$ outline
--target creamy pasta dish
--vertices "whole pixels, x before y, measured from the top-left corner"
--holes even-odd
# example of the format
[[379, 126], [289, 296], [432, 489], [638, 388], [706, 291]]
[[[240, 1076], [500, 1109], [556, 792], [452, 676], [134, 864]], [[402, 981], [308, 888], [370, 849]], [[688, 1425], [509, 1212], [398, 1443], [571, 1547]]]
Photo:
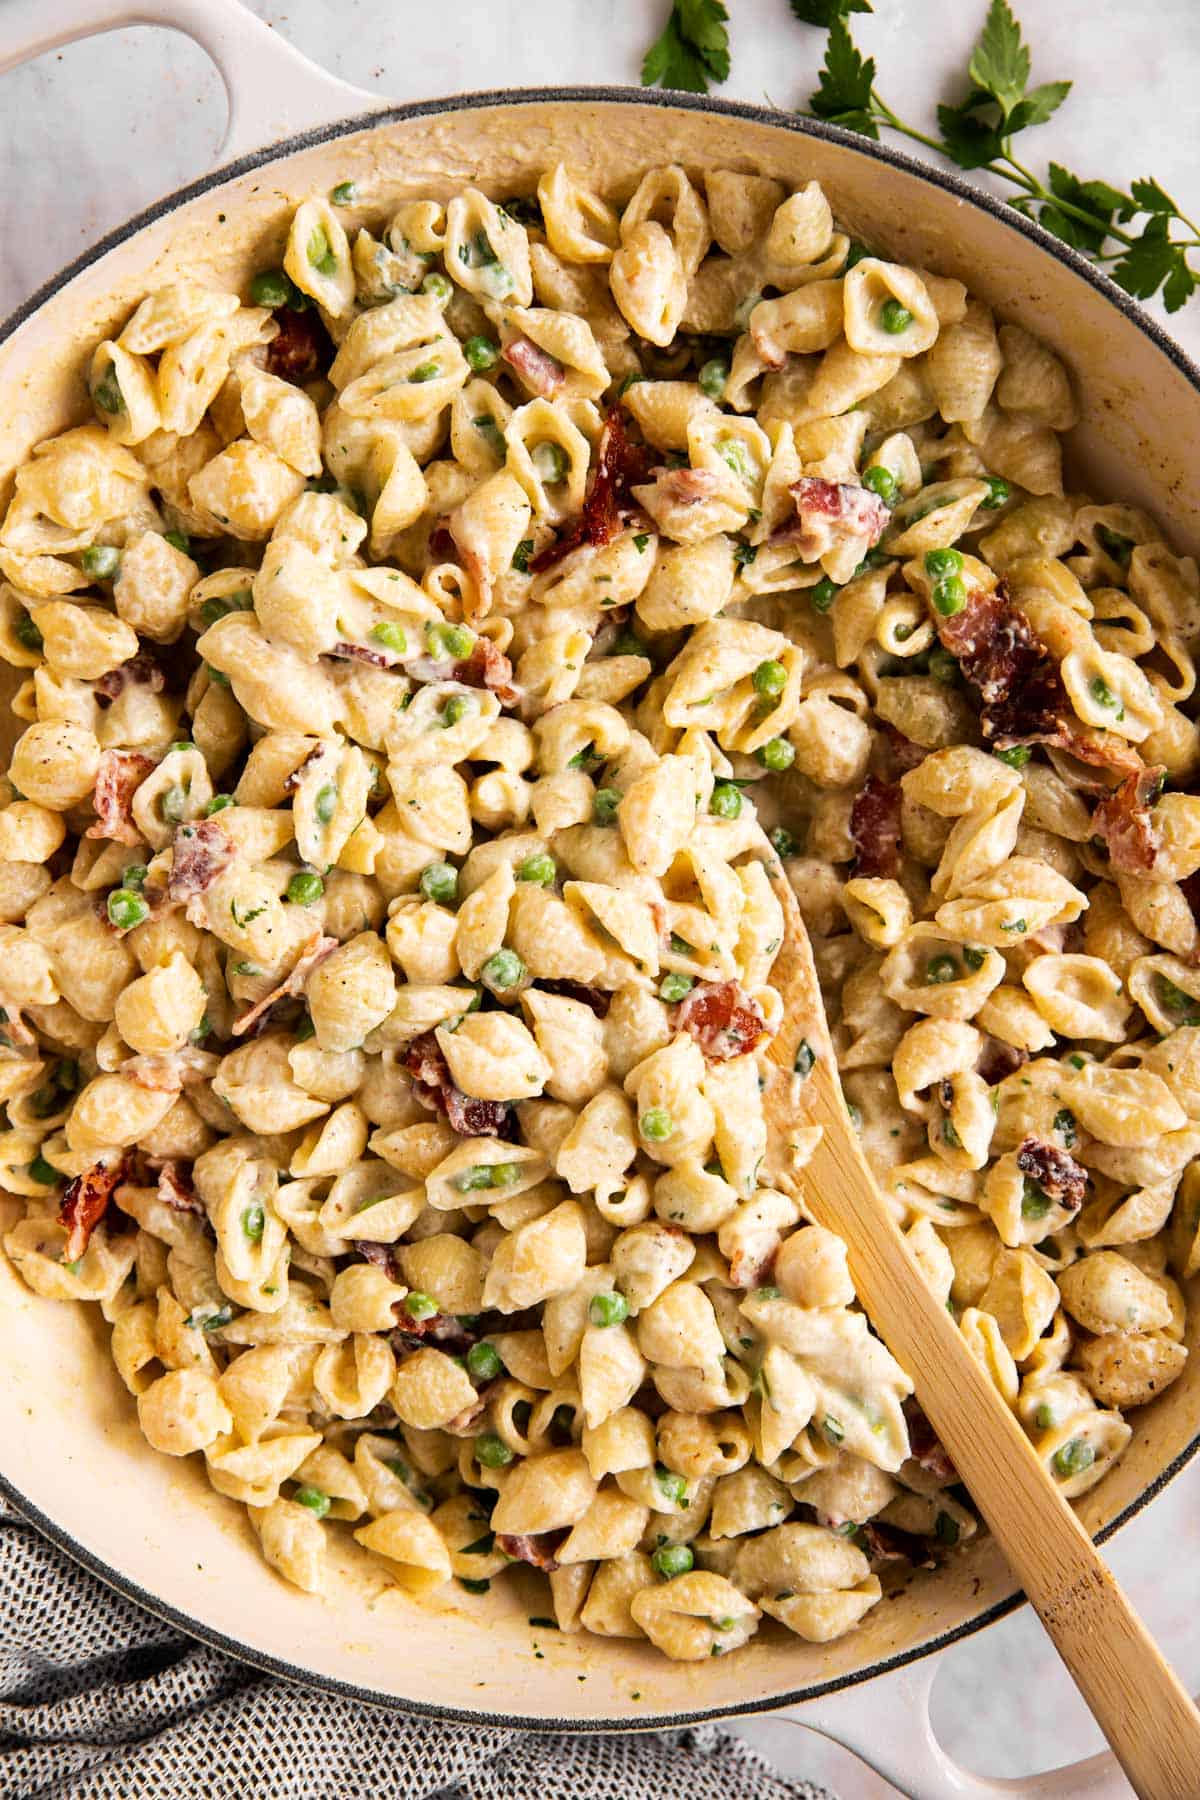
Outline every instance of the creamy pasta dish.
[[13, 668], [17, 736], [0, 789], [0, 1183], [23, 1203], [3, 1246], [38, 1295], [97, 1302], [146, 1438], [162, 1454], [201, 1457], [283, 1578], [317, 1591], [331, 1532], [350, 1533], [402, 1590], [483, 1592], [517, 1561], [545, 1573], [558, 1627], [638, 1639], [686, 1661], [732, 1652], [770, 1618], [815, 1644], [849, 1631], [881, 1597], [880, 1571], [934, 1561], [977, 1530], [956, 1473], [855, 1299], [841, 1242], [806, 1217], [803, 1168], [766, 1131], [763, 1091], [811, 1072], [807, 1040], [788, 1074], [765, 1059], [783, 1009], [771, 975], [785, 926], [771, 880], [783, 868], [811, 932], [848, 1106], [914, 1256], [1068, 1497], [1096, 1483], [1130, 1439], [1128, 1419], [1184, 1366], [1182, 1280], [1200, 1264], [1199, 735], [1191, 717], [1200, 581], [1142, 512], [1064, 491], [1059, 436], [1076, 418], [1069, 376], [1053, 353], [947, 278], [887, 261], [840, 230], [818, 185], [655, 167], [619, 207], [555, 167], [531, 196], [498, 204], [476, 189], [395, 206], [349, 182], [302, 203], [241, 294], [183, 280], [151, 292], [87, 364], [87, 420], [36, 447], [11, 484], [0, 532], [0, 653]]

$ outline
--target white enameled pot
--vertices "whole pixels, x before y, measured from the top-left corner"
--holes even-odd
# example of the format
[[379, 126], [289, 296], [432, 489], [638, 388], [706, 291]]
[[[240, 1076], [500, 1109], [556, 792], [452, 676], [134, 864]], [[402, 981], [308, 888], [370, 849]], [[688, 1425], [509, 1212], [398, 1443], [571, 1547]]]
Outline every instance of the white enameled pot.
[[[92, 345], [125, 319], [145, 290], [181, 274], [241, 287], [252, 270], [278, 258], [291, 208], [304, 196], [350, 178], [377, 208], [479, 182], [497, 196], [531, 190], [543, 168], [561, 159], [623, 198], [646, 166], [672, 159], [696, 170], [730, 166], [823, 185], [840, 221], [893, 256], [962, 278], [1001, 313], [1047, 339], [1071, 366], [1083, 408], [1070, 448], [1076, 476], [1096, 494], [1142, 503], [1158, 515], [1181, 550], [1200, 548], [1200, 372], [1136, 306], [1080, 258], [1012, 211], [903, 155], [836, 130], [745, 105], [625, 89], [485, 93], [392, 108], [318, 70], [234, 0], [0, 0], [0, 71], [69, 40], [128, 24], [160, 24], [187, 32], [213, 57], [227, 86], [231, 118], [218, 169], [109, 236], [0, 327], [0, 503], [30, 446], [87, 415], [83, 373]], [[517, 1577], [477, 1599], [454, 1587], [417, 1608], [351, 1545], [334, 1549], [326, 1595], [314, 1598], [284, 1584], [261, 1560], [241, 1508], [211, 1491], [195, 1458], [182, 1463], [154, 1455], [139, 1434], [133, 1406], [108, 1357], [98, 1314], [35, 1298], [0, 1258], [0, 1491], [79, 1561], [150, 1609], [216, 1646], [290, 1678], [432, 1716], [560, 1730], [627, 1729], [804, 1705], [770, 1726], [770, 1749], [782, 1767], [803, 1768], [806, 1726], [829, 1733], [915, 1797], [1090, 1796], [1127, 1793], [1107, 1756], [1020, 1783], [984, 1781], [950, 1761], [928, 1723], [933, 1652], [1019, 1605], [1010, 1576], [990, 1539], [977, 1540], [935, 1572], [917, 1572], [845, 1639], [818, 1648], [771, 1627], [735, 1656], [701, 1665], [670, 1664], [644, 1644], [546, 1632], [527, 1623], [545, 1605]], [[1142, 1507], [1200, 1446], [1200, 1364], [1196, 1361], [1156, 1404], [1135, 1415], [1131, 1448], [1080, 1507], [1088, 1527], [1104, 1538]]]

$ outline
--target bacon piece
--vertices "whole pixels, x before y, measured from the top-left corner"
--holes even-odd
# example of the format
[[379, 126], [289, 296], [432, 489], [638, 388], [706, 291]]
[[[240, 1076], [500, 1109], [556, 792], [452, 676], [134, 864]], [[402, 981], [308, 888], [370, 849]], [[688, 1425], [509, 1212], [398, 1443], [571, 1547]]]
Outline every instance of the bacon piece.
[[870, 775], [863, 788], [854, 799], [851, 814], [851, 833], [856, 853], [855, 876], [894, 878], [898, 872], [901, 835], [902, 791], [898, 785], [884, 782]]
[[726, 1060], [752, 1051], [766, 1034], [766, 1022], [760, 1007], [736, 981], [702, 982], [694, 986], [679, 1005], [676, 1020], [678, 1028], [688, 1031], [697, 1041], [706, 1059], [711, 1062]]
[[402, 1299], [392, 1307], [399, 1321], [392, 1338], [404, 1341], [396, 1347], [410, 1349], [424, 1342], [431, 1342], [451, 1354], [463, 1354], [477, 1341], [480, 1332], [470, 1328], [457, 1316], [438, 1313], [424, 1319], [412, 1319], [405, 1309], [405, 1303]]
[[325, 936], [318, 929], [304, 945], [294, 966], [284, 980], [233, 1022], [232, 1035], [240, 1036], [251, 1030], [267, 1012], [283, 999], [299, 995], [313, 970], [337, 948], [339, 940], [335, 937]]
[[179, 1162], [168, 1160], [162, 1164], [157, 1177], [157, 1198], [173, 1211], [206, 1217], [206, 1209], [196, 1195], [189, 1177], [181, 1175]]
[[1160, 768], [1148, 768], [1128, 775], [1094, 810], [1092, 820], [1093, 828], [1106, 842], [1111, 865], [1118, 873], [1143, 875], [1154, 866], [1160, 844], [1151, 813], [1151, 807], [1161, 791], [1165, 771]]
[[434, 528], [429, 539], [429, 551], [431, 555], [443, 559], [453, 559], [457, 551], [456, 541], [443, 518]]
[[568, 1534], [567, 1530], [557, 1530], [534, 1535], [530, 1534], [495, 1534], [494, 1547], [513, 1560], [518, 1560], [546, 1573], [553, 1573], [560, 1567], [555, 1554], [565, 1541]]
[[467, 1096], [453, 1083], [448, 1066], [433, 1031], [421, 1034], [410, 1043], [402, 1064], [412, 1077], [414, 1095], [424, 1106], [444, 1114], [452, 1129], [461, 1135], [510, 1137], [513, 1129], [510, 1104], [504, 1101], [488, 1101]]
[[273, 317], [280, 329], [266, 349], [266, 367], [268, 372], [289, 382], [300, 385], [323, 373], [332, 359], [332, 344], [315, 308], [298, 311], [283, 306], [273, 312]]
[[94, 1229], [106, 1211], [115, 1188], [124, 1180], [127, 1159], [123, 1158], [111, 1165], [98, 1162], [70, 1182], [64, 1194], [59, 1213], [59, 1223], [69, 1232], [62, 1254], [63, 1263], [76, 1263], [85, 1253]]
[[339, 640], [327, 654], [335, 658], [356, 660], [377, 668], [388, 669], [399, 663], [401, 659], [396, 653]]
[[1013, 1073], [1029, 1059], [1029, 1053], [993, 1037], [987, 1037], [976, 1063], [976, 1071], [990, 1087]]
[[930, 753], [927, 749], [909, 738], [888, 721], [882, 721], [881, 729], [888, 775], [906, 773], [920, 765]]
[[565, 382], [565, 371], [561, 363], [538, 346], [524, 334], [518, 334], [502, 349], [501, 358], [520, 376], [527, 387], [543, 398], [552, 399], [561, 392]]
[[870, 1520], [861, 1527], [859, 1534], [868, 1557], [872, 1563], [904, 1561], [916, 1568], [933, 1569], [939, 1564], [927, 1539], [889, 1525]]
[[1086, 1170], [1064, 1150], [1033, 1136], [1027, 1136], [1016, 1151], [1017, 1166], [1021, 1173], [1034, 1182], [1048, 1198], [1071, 1213], [1077, 1212], [1083, 1204], [1088, 1178]]
[[112, 749], [102, 752], [94, 786], [93, 804], [98, 818], [84, 833], [88, 839], [107, 839], [128, 845], [136, 845], [140, 840], [140, 835], [131, 818], [131, 804], [134, 793], [156, 765], [153, 759], [136, 751]]
[[217, 1071], [220, 1059], [213, 1053], [189, 1046], [169, 1054], [133, 1056], [120, 1065], [120, 1072], [147, 1090], [161, 1092], [178, 1092], [187, 1082], [211, 1078]]
[[834, 483], [820, 477], [804, 476], [789, 486], [796, 510], [796, 518], [772, 534], [772, 541], [795, 543], [803, 559], [810, 562], [817, 560], [832, 549], [849, 541], [861, 541], [867, 550], [879, 541], [891, 518], [890, 509], [870, 490], [855, 483]]
[[371, 1240], [351, 1240], [348, 1247], [359, 1254], [363, 1260], [383, 1270], [393, 1282], [399, 1285], [402, 1281], [402, 1276], [391, 1247], [386, 1244]]
[[153, 693], [162, 691], [166, 683], [164, 671], [158, 663], [149, 653], [142, 652], [97, 679], [93, 684], [93, 689], [98, 699], [111, 701], [119, 697], [125, 686], [132, 683], [148, 686]]
[[171, 902], [189, 903], [204, 893], [236, 857], [235, 845], [216, 819], [205, 819], [180, 825], [173, 837], [173, 860], [167, 887], [167, 896]]
[[488, 689], [495, 692], [503, 705], [512, 707], [520, 698], [520, 691], [512, 685], [513, 668], [510, 659], [500, 651], [490, 638], [480, 635], [476, 639], [469, 657], [454, 664], [452, 673], [454, 679], [465, 685]]
[[626, 435], [622, 413], [618, 405], [609, 412], [596, 447], [595, 457], [581, 516], [570, 524], [558, 539], [540, 552], [530, 563], [530, 571], [538, 574], [553, 566], [581, 544], [605, 545], [620, 531], [624, 517], [635, 509], [632, 488], [649, 477], [652, 460], [650, 451], [644, 446], [631, 443]]
[[606, 1018], [611, 1004], [611, 995], [603, 990], [595, 988], [567, 979], [539, 979], [538, 984], [539, 991], [576, 1000], [585, 1005], [600, 1019]]
[[958, 1478], [955, 1466], [939, 1440], [930, 1422], [919, 1405], [910, 1399], [904, 1405], [910, 1448], [910, 1457], [928, 1474], [945, 1485], [953, 1484]]

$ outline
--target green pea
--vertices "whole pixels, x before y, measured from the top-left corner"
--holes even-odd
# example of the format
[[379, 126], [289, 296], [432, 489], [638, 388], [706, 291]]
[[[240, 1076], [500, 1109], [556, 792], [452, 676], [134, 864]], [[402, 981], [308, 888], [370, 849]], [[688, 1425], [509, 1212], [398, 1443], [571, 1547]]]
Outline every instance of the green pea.
[[522, 959], [513, 949], [503, 948], [486, 960], [481, 971], [481, 979], [495, 993], [510, 992], [517, 989], [528, 973]]
[[211, 816], [238, 804], [232, 794], [220, 793], [214, 795], [206, 805], [203, 816], [207, 817]]
[[552, 856], [545, 852], [537, 852], [523, 859], [516, 869], [516, 876], [519, 881], [545, 886], [551, 885], [556, 878], [557, 866]]
[[164, 540], [174, 548], [185, 554], [190, 553], [190, 538], [184, 533], [177, 530], [169, 530], [163, 534]]
[[313, 871], [301, 871], [291, 877], [287, 885], [286, 893], [289, 901], [295, 904], [306, 906], [314, 904], [321, 899], [325, 891], [323, 878]]
[[758, 665], [752, 676], [752, 685], [756, 693], [766, 698], [776, 698], [784, 692], [788, 679], [786, 667], [776, 660], [766, 660]]
[[92, 390], [92, 398], [98, 410], [113, 415], [125, 411], [125, 402], [114, 363], [110, 363], [106, 373]]
[[821, 1430], [827, 1441], [832, 1445], [839, 1445], [844, 1441], [845, 1433], [842, 1423], [834, 1415], [826, 1414], [821, 1423]]
[[327, 783], [319, 789], [315, 798], [314, 809], [317, 820], [322, 824], [329, 824], [333, 819], [338, 803], [338, 789], [336, 784]]
[[641, 1136], [650, 1142], [663, 1142], [671, 1136], [674, 1127], [671, 1115], [665, 1108], [652, 1107], [639, 1117], [639, 1129]]
[[1031, 761], [1032, 749], [1027, 745], [1019, 744], [1003, 749], [997, 749], [993, 753], [1000, 762], [1013, 769], [1019, 769], [1027, 765]]
[[33, 652], [39, 652], [43, 647], [43, 636], [29, 612], [21, 611], [14, 623], [13, 629], [16, 640], [25, 648]]
[[802, 1078], [806, 1078], [811, 1072], [818, 1057], [807, 1039], [802, 1039], [798, 1045], [793, 1065], [794, 1072]]
[[667, 1004], [675, 1004], [683, 1000], [695, 985], [692, 977], [680, 972], [669, 972], [663, 978], [658, 990], [659, 996]]
[[952, 575], [937, 581], [933, 588], [932, 599], [935, 610], [943, 617], [949, 617], [958, 613], [965, 607], [967, 597], [965, 585], [961, 577]]
[[245, 1236], [252, 1241], [259, 1241], [263, 1237], [265, 1226], [265, 1210], [261, 1204], [255, 1203], [245, 1209], [242, 1214], [241, 1219], [242, 1229]]
[[63, 1178], [59, 1171], [49, 1164], [40, 1152], [28, 1166], [30, 1178], [42, 1185], [49, 1186], [58, 1184]]
[[149, 906], [140, 894], [125, 888], [118, 888], [109, 894], [106, 909], [109, 920], [119, 930], [128, 931], [141, 924], [149, 915]]
[[486, 1432], [479, 1435], [474, 1441], [474, 1453], [479, 1463], [486, 1468], [498, 1468], [506, 1466], [514, 1460], [514, 1453], [496, 1433]]
[[1021, 1208], [1022, 1217], [1034, 1221], [1044, 1218], [1051, 1209], [1052, 1201], [1038, 1183], [1027, 1177], [1023, 1181]]
[[316, 225], [310, 235], [306, 249], [308, 263], [323, 275], [331, 276], [337, 273], [338, 263], [325, 230], [321, 225]]
[[771, 772], [782, 772], [791, 766], [795, 759], [795, 748], [787, 738], [776, 737], [769, 740], [755, 752], [756, 761]]
[[408, 378], [409, 382], [415, 384], [422, 384], [438, 378], [442, 372], [440, 361], [434, 359], [430, 359], [416, 366], [411, 372]]
[[1198, 1011], [1198, 1003], [1188, 993], [1166, 977], [1160, 975], [1158, 979], [1158, 990], [1160, 1001], [1164, 1009], [1178, 1015], [1183, 1015], [1189, 1019]]
[[1066, 1479], [1082, 1473], [1091, 1467], [1095, 1461], [1096, 1455], [1093, 1446], [1084, 1439], [1073, 1438], [1059, 1448], [1051, 1459], [1053, 1470], [1060, 1477]]
[[736, 820], [743, 810], [743, 796], [737, 785], [731, 782], [718, 782], [714, 787], [710, 801], [709, 812], [714, 815], [727, 820]]
[[211, 683], [216, 686], [225, 689], [231, 689], [231, 679], [222, 671], [206, 663], [205, 668]]
[[452, 905], [457, 897], [458, 873], [454, 866], [444, 862], [433, 862], [423, 869], [419, 878], [419, 888], [422, 895], [427, 899], [441, 905]]
[[435, 300], [438, 306], [444, 310], [453, 298], [454, 289], [451, 281], [445, 274], [435, 270], [426, 274], [422, 280], [420, 291]]
[[80, 554], [80, 564], [83, 572], [94, 579], [109, 579], [115, 576], [119, 568], [121, 558], [119, 550], [109, 545], [94, 545], [86, 548]]
[[1089, 692], [1096, 703], [1106, 709], [1123, 714], [1124, 710], [1122, 703], [1102, 677], [1096, 676], [1089, 682]]
[[181, 783], [173, 783], [162, 794], [159, 803], [159, 811], [164, 822], [177, 824], [182, 822], [186, 816], [188, 793]]
[[963, 559], [961, 553], [952, 547], [931, 549], [924, 556], [924, 569], [931, 577], [938, 578], [962, 573]]
[[808, 597], [815, 611], [821, 614], [827, 613], [833, 605], [839, 591], [838, 585], [826, 575], [808, 590]]
[[467, 1168], [453, 1177], [452, 1184], [458, 1192], [467, 1192], [489, 1189], [493, 1186], [493, 1165], [484, 1164]]
[[973, 947], [964, 947], [963, 952], [963, 959], [969, 968], [976, 971], [982, 968], [986, 959], [984, 951]]
[[934, 1533], [937, 1540], [948, 1547], [952, 1547], [958, 1543], [960, 1535], [960, 1528], [958, 1522], [947, 1512], [939, 1511], [935, 1520]]
[[935, 645], [929, 653], [928, 666], [930, 675], [940, 684], [946, 686], [954, 685], [959, 675], [959, 666], [955, 658], [940, 645]]
[[309, 1014], [305, 1013], [295, 1027], [294, 1036], [297, 1043], [302, 1043], [310, 1040], [316, 1036], [316, 1028]]
[[597, 789], [593, 801], [593, 818], [597, 824], [607, 826], [612, 825], [616, 819], [621, 797], [618, 790], [608, 787]]
[[698, 382], [701, 389], [709, 398], [718, 401], [722, 399], [730, 372], [729, 364], [723, 358], [713, 358], [703, 364], [698, 372]]
[[250, 296], [255, 305], [275, 310], [291, 305], [293, 285], [282, 269], [271, 269], [258, 272], [250, 281]]
[[223, 598], [213, 598], [206, 601], [200, 606], [200, 618], [205, 625], [212, 625], [222, 618], [236, 611], [253, 609], [252, 595], [249, 589], [243, 589]]
[[898, 335], [907, 330], [913, 319], [911, 311], [895, 298], [891, 297], [882, 304], [879, 315], [879, 322], [885, 332], [891, 335]]
[[981, 510], [996, 510], [1006, 504], [1010, 497], [1011, 490], [1008, 482], [998, 477], [987, 477], [988, 495], [980, 502]]
[[754, 563], [758, 553], [758, 546], [742, 543], [738, 543], [734, 549], [734, 557], [735, 565], [739, 568], [745, 568]]
[[860, 262], [872, 254], [864, 244], [857, 240], [851, 240], [848, 249], [842, 273], [848, 272]]
[[1064, 1107], [1057, 1112], [1053, 1121], [1053, 1131], [1060, 1136], [1065, 1148], [1069, 1149], [1073, 1147], [1077, 1141], [1076, 1120], [1074, 1115], [1069, 1108]]
[[524, 1173], [524, 1166], [519, 1163], [499, 1163], [491, 1165], [491, 1175], [490, 1186], [494, 1189], [503, 1189], [514, 1186], [519, 1182]]
[[422, 1321], [433, 1317], [440, 1311], [436, 1302], [426, 1291], [412, 1290], [404, 1300], [404, 1309], [414, 1321]]
[[499, 359], [499, 347], [484, 335], [473, 335], [463, 343], [463, 353], [469, 366], [474, 373], [483, 374], [491, 370]]
[[601, 1328], [612, 1327], [622, 1323], [627, 1319], [629, 1312], [628, 1303], [623, 1295], [613, 1290], [599, 1293], [593, 1297], [589, 1305], [589, 1318], [592, 1325]]
[[328, 1514], [331, 1504], [329, 1496], [320, 1489], [306, 1485], [296, 1489], [293, 1498], [294, 1502], [309, 1510], [318, 1518], [323, 1518]]
[[927, 984], [939, 985], [952, 982], [958, 978], [959, 966], [956, 958], [948, 954], [942, 954], [931, 959], [925, 969], [925, 980]]
[[862, 478], [862, 485], [874, 493], [889, 507], [894, 506], [899, 491], [897, 479], [893, 473], [882, 465], [873, 465], [864, 472]]
[[504, 1365], [495, 1347], [484, 1339], [472, 1345], [468, 1351], [466, 1360], [468, 1373], [476, 1380], [491, 1381], [501, 1373]]
[[149, 872], [147, 865], [130, 865], [124, 870], [122, 878], [122, 886], [137, 892], [141, 892]]
[[473, 703], [467, 695], [452, 695], [446, 701], [442, 711], [442, 719], [447, 729], [452, 728], [464, 718], [470, 715], [474, 708]]
[[1133, 539], [1102, 524], [1097, 526], [1096, 534], [1097, 540], [1106, 553], [1120, 566], [1124, 567], [1129, 563], [1134, 546]]
[[329, 199], [332, 205], [341, 207], [354, 205], [358, 199], [358, 191], [356, 183], [352, 180], [344, 180], [336, 185], [330, 190]]
[[531, 537], [520, 541], [512, 556], [511, 563], [514, 570], [523, 574], [529, 573], [529, 562], [534, 550], [534, 541]]
[[664, 1580], [669, 1580], [690, 1572], [694, 1566], [694, 1554], [690, 1546], [683, 1544], [665, 1544], [654, 1551], [651, 1557], [651, 1564], [656, 1573]]
[[552, 441], [546, 441], [537, 445], [531, 456], [533, 467], [539, 478], [546, 485], [555, 485], [565, 480], [569, 470], [569, 460], [566, 453], [560, 445]]
[[680, 1506], [687, 1504], [687, 1483], [684, 1476], [667, 1468], [661, 1464], [656, 1464], [654, 1472], [656, 1483], [667, 1499]]
[[782, 859], [789, 859], [796, 856], [798, 847], [796, 840], [792, 833], [780, 825], [772, 829], [769, 835], [769, 840], [777, 855]]
[[369, 635], [374, 642], [402, 657], [407, 651], [407, 637], [402, 627], [394, 621], [381, 621], [371, 628]]
[[647, 647], [634, 633], [626, 631], [615, 641], [610, 654], [614, 656], [630, 656], [647, 657]]

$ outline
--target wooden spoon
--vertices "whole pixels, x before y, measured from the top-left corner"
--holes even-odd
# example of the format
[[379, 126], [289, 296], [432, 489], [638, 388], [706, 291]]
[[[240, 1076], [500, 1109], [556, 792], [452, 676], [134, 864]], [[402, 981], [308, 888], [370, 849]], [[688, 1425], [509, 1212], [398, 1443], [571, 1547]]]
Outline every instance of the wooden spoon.
[[786, 1137], [807, 1126], [822, 1126], [819, 1144], [797, 1179], [808, 1215], [843, 1239], [857, 1296], [876, 1331], [915, 1383], [916, 1397], [1040, 1618], [1137, 1794], [1148, 1800], [1197, 1800], [1200, 1795], [1200, 1715], [1068, 1504], [1049, 1478], [1022, 1427], [968, 1347], [955, 1322], [928, 1289], [866, 1162], [842, 1094], [809, 940], [792, 888], [772, 850], [763, 859], [786, 918], [785, 938], [772, 977], [784, 1000], [784, 1022], [770, 1049], [771, 1059], [791, 1074], [802, 1042], [816, 1057], [805, 1079], [770, 1082], [766, 1098], [771, 1126]]

